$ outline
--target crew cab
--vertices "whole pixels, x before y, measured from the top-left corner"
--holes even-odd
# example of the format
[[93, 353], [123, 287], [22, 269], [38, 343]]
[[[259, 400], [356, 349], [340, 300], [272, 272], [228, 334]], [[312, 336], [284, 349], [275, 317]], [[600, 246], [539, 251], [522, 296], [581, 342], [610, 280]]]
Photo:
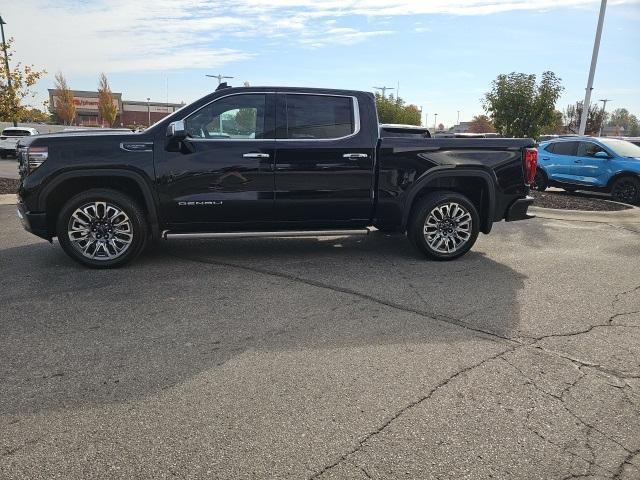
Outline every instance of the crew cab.
[[17, 155], [17, 144], [22, 137], [27, 136], [37, 135], [38, 131], [36, 129], [27, 127], [8, 127], [3, 129], [0, 135], [0, 158], [5, 159], [10, 155], [15, 156]]
[[278, 87], [227, 87], [224, 83], [218, 90], [177, 111], [142, 132], [69, 132], [63, 135], [43, 135], [21, 141], [18, 213], [26, 229], [49, 241], [55, 236], [66, 253], [85, 266], [100, 268], [120, 266], [136, 257], [150, 240], [184, 237], [309, 236], [366, 234], [374, 229], [406, 234], [413, 245], [433, 260], [451, 260], [468, 252], [480, 232], [490, 233], [493, 222], [525, 219], [533, 199], [527, 195], [535, 176], [537, 152], [531, 139], [418, 139], [412, 130], [403, 136], [401, 127], [380, 130], [373, 94], [361, 91]]

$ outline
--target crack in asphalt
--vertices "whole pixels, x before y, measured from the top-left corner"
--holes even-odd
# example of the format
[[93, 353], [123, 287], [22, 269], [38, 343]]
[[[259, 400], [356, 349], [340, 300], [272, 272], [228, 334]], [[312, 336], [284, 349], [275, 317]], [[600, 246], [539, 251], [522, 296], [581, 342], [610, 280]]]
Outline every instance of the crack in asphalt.
[[341, 455], [339, 459], [332, 463], [324, 467], [307, 478], [311, 480], [319, 477], [328, 471], [337, 466], [362, 449], [366, 443], [374, 437], [381, 433], [392, 423], [406, 412], [416, 406], [431, 398], [438, 390], [444, 387], [457, 378], [469, 372], [474, 369], [482, 366], [489, 362], [494, 360], [505, 354], [515, 350], [518, 346], [511, 346], [511, 347], [499, 353], [486, 358], [479, 362], [459, 370], [440, 382], [432, 388], [424, 395], [418, 399], [413, 401], [402, 408], [384, 422], [376, 429], [368, 433], [358, 441], [357, 445], [345, 453]]
[[346, 294], [358, 297], [381, 305], [417, 315], [433, 320], [463, 328], [489, 337], [494, 341], [497, 339], [510, 343], [522, 344], [518, 340], [487, 330], [475, 327], [461, 321], [457, 318], [433, 312], [426, 311], [383, 299], [345, 287], [342, 287], [302, 277], [289, 273], [229, 262], [207, 259], [200, 259], [170, 254], [175, 258], [200, 263], [231, 267], [250, 271], [257, 273], [273, 276], [319, 288], [326, 289], [334, 292]]
[[[349, 288], [337, 286], [287, 273], [225, 261], [194, 258], [171, 254], [175, 258], [195, 262], [241, 269], [261, 274], [279, 277], [287, 280], [358, 297], [387, 307], [422, 316], [432, 320], [459, 327], [487, 337], [495, 342], [508, 344], [509, 348], [456, 372], [429, 390], [426, 394], [404, 406], [377, 428], [360, 439], [355, 447], [340, 456], [337, 460], [311, 475], [308, 479], [315, 479], [337, 466], [362, 449], [367, 442], [382, 432], [393, 422], [409, 410], [431, 398], [439, 389], [444, 387], [454, 380], [470, 371], [520, 348], [530, 346], [552, 356], [559, 357], [622, 379], [638, 377], [622, 372], [617, 372], [593, 363], [573, 358], [560, 352], [550, 350], [534, 344], [527, 344], [522, 341], [469, 325], [457, 318], [426, 311], [378, 298]], [[624, 465], [640, 452], [631, 451], [623, 445], [580, 417], [565, 404], [564, 395], [583, 377], [578, 377], [574, 382], [564, 389], [560, 396], [546, 391], [513, 365], [507, 361], [519, 374], [529, 381], [538, 391], [557, 400], [568, 413], [587, 429], [587, 433], [595, 431], [624, 450], [628, 455], [620, 467], [620, 472], [624, 471]], [[566, 334], [552, 334], [539, 337], [521, 337], [537, 343], [547, 338], [576, 336], [585, 334], [596, 328], [614, 327], [640, 328], [621, 325], [612, 325], [611, 321], [621, 314], [615, 312], [609, 319], [607, 324], [594, 325], [583, 331]], [[597, 466], [611, 473], [616, 473], [605, 467], [567, 450], [562, 450], [592, 465]], [[640, 285], [629, 290], [616, 294], [611, 307], [615, 309], [615, 304], [624, 295], [640, 289]], [[553, 444], [536, 431], [530, 430], [548, 443]], [[368, 478], [371, 478], [364, 468], [358, 466]], [[460, 318], [472, 315], [473, 311]], [[579, 478], [573, 475], [566, 478]], [[591, 444], [588, 449], [593, 453]]]
[[632, 452], [631, 452], [627, 455], [614, 474], [613, 479], [618, 479], [622, 478], [622, 475], [624, 472], [625, 465], [630, 465], [635, 466], [635, 465], [631, 463], [631, 462], [635, 456], [640, 455], [640, 449], [638, 449]]
[[[618, 441], [612, 438], [598, 428], [588, 423], [567, 406], [566, 402], [563, 397], [559, 396], [548, 391], [541, 387], [534, 381], [520, 370], [509, 362], [505, 360], [509, 365], [511, 365], [518, 374], [527, 380], [530, 381], [532, 386], [542, 393], [560, 402], [562, 408], [580, 423], [586, 427], [598, 433], [608, 440], [622, 448], [626, 453], [631, 453], [631, 450]], [[602, 468], [608, 469], [598, 464]]]

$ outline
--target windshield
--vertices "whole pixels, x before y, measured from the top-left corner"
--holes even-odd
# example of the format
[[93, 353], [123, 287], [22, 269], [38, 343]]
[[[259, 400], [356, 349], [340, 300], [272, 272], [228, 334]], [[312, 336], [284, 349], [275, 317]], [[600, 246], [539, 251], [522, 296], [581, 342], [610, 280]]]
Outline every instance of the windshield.
[[640, 158], [640, 146], [635, 145], [632, 143], [624, 140], [610, 139], [600, 139], [600, 142], [614, 151], [617, 155], [625, 157], [633, 157]]

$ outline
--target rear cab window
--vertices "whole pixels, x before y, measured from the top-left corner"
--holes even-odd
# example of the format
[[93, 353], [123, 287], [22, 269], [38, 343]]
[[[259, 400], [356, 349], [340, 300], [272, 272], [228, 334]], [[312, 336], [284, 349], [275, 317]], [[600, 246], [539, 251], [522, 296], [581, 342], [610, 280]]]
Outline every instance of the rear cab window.
[[346, 137], [358, 132], [353, 98], [346, 96], [312, 95], [303, 94], [286, 94], [286, 127], [285, 138], [296, 140], [335, 139]]

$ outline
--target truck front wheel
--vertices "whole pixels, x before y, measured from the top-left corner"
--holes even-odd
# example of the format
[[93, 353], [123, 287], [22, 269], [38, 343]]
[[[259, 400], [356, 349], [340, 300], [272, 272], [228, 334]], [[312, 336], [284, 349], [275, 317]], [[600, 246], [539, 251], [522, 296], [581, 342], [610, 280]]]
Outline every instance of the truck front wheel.
[[426, 196], [414, 207], [407, 234], [412, 244], [430, 258], [436, 260], [453, 260], [463, 255], [471, 249], [478, 236], [480, 220], [477, 210], [471, 201], [463, 195], [457, 192], [439, 191]]
[[118, 191], [107, 189], [92, 189], [74, 196], [62, 208], [57, 219], [57, 236], [62, 247], [69, 256], [83, 265], [93, 268], [113, 268], [121, 266], [132, 260], [143, 250], [147, 240], [147, 226], [143, 211], [133, 199]]

